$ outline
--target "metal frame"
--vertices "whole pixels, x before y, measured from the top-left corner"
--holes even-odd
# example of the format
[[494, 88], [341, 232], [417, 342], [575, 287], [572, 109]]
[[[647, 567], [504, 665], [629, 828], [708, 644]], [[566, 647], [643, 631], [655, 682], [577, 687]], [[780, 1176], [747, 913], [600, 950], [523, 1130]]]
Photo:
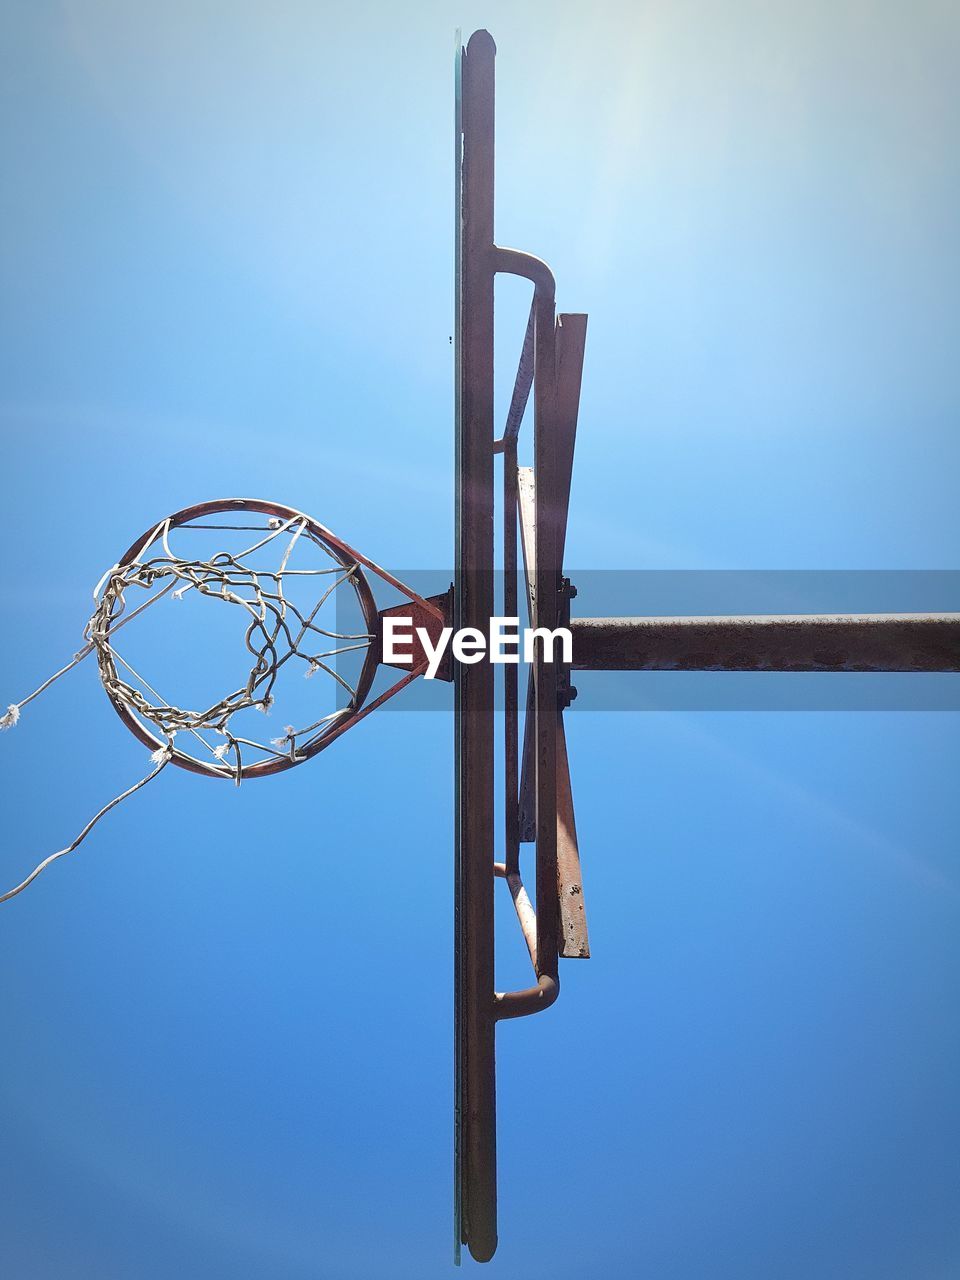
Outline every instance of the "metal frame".
[[[494, 41], [480, 30], [458, 54], [457, 75], [456, 525], [454, 626], [486, 629], [494, 610], [495, 456], [502, 457], [504, 612], [517, 615], [517, 546], [519, 509], [531, 626], [555, 629], [567, 612], [562, 567], [586, 316], [556, 316], [554, 276], [545, 262], [530, 254], [497, 246], [494, 240]], [[559, 995], [558, 957], [588, 955], [575, 827], [560, 707], [565, 673], [539, 653], [531, 669], [525, 721], [525, 782], [520, 773], [518, 668], [504, 665], [504, 860], [494, 857], [494, 668], [487, 662], [456, 668], [455, 1038], [456, 1042], [455, 1253], [465, 1242], [476, 1260], [489, 1260], [497, 1246], [495, 1032], [497, 1022], [547, 1009]], [[494, 283], [497, 273], [528, 279], [534, 287], [531, 309], [503, 436], [494, 436]], [[494, 877], [506, 880], [534, 970], [534, 985], [519, 991], [496, 992], [494, 972]], [[532, 390], [534, 469], [517, 468], [518, 434]], [[524, 839], [536, 844], [536, 913], [521, 879], [519, 852]]]
[[[960, 614], [686, 618], [570, 618], [570, 601], [576, 593], [562, 572], [587, 316], [555, 314], [555, 279], [544, 261], [525, 253], [497, 246], [494, 239], [494, 41], [480, 30], [458, 51], [456, 146], [456, 566], [454, 626], [485, 630], [494, 611], [494, 458], [502, 456], [504, 614], [517, 615], [517, 536], [523, 547], [530, 625], [550, 629], [569, 624], [573, 637], [572, 670], [960, 671]], [[476, 1260], [489, 1260], [497, 1247], [495, 1030], [497, 1022], [549, 1008], [559, 994], [558, 959], [590, 956], [562, 713], [575, 696], [569, 669], [536, 656], [528, 683], [523, 748], [519, 746], [518, 667], [504, 665], [504, 856], [494, 860], [494, 670], [488, 661], [455, 667], [456, 809], [455, 846], [455, 1258], [465, 1242]], [[503, 436], [494, 437], [494, 280], [499, 272], [531, 280], [533, 299]], [[536, 984], [523, 990], [497, 993], [494, 982], [494, 876], [506, 880], [533, 967]], [[534, 405], [534, 467], [518, 467], [518, 435], [532, 390]], [[519, 853], [524, 841], [536, 845], [536, 912], [522, 881]]]
[[[458, 666], [455, 675], [455, 1070], [456, 1074], [455, 1159], [455, 1254], [465, 1242], [477, 1260], [489, 1259], [497, 1248], [494, 1023], [491, 993], [494, 969], [493, 880], [489, 870], [493, 840], [494, 760], [493, 673], [488, 662]], [[458, 56], [457, 181], [456, 434], [455, 627], [485, 626], [493, 610], [493, 275], [490, 265], [493, 243], [493, 42], [487, 34], [476, 33]]]

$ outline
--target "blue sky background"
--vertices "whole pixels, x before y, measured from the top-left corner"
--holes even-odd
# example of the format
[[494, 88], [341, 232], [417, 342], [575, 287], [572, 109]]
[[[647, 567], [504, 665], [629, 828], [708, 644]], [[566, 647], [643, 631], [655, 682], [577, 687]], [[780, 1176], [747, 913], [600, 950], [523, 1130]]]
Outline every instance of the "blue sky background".
[[[21, 697], [77, 648], [93, 582], [135, 535], [159, 516], [201, 498], [246, 492], [301, 507], [383, 562], [447, 571], [452, 537], [452, 32], [486, 24], [499, 43], [498, 239], [543, 255], [558, 273], [561, 307], [591, 313], [568, 555], [570, 566], [666, 569], [953, 569], [957, 567], [960, 18], [951, 4], [396, 4], [7, 3], [2, 8], [0, 416], [3, 480], [3, 703]], [[570, 740], [594, 959], [566, 965], [557, 1008], [499, 1032], [501, 1248], [489, 1271], [502, 1277], [653, 1276], [660, 1280], [946, 1280], [959, 1272], [960, 889], [956, 714], [678, 713], [580, 714]], [[237, 791], [169, 770], [0, 917], [0, 1233], [4, 1274], [23, 1280], [417, 1278], [450, 1275], [452, 1036], [451, 720], [446, 713], [377, 716], [310, 765]], [[5, 881], [12, 883], [145, 767], [145, 753], [118, 722], [89, 668], [37, 701], [1, 742]], [[504, 897], [500, 985], [525, 981], [526, 961]], [[505, 285], [508, 340], [524, 316]]]

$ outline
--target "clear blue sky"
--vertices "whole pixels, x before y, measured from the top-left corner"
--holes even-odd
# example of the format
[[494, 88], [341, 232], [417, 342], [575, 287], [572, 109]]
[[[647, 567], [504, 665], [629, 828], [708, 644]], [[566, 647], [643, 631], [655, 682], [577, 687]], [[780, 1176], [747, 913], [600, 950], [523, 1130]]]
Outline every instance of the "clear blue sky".
[[[500, 45], [498, 239], [543, 255], [558, 271], [561, 307], [591, 313], [568, 557], [571, 566], [680, 569], [957, 569], [960, 16], [950, 3], [373, 4], [44, 2], [3, 6], [0, 374], [3, 704], [25, 694], [78, 646], [93, 582], [148, 522], [189, 502], [235, 492], [271, 497], [306, 510], [385, 563], [448, 572], [452, 530], [452, 64], [455, 27], [488, 26]], [[579, 714], [569, 730], [594, 960], [566, 965], [557, 1008], [499, 1032], [501, 1247], [490, 1274], [536, 1280], [599, 1276], [677, 1280], [946, 1280], [960, 1273], [960, 890], [957, 714], [679, 713]], [[406, 1280], [451, 1275], [452, 905], [450, 716], [418, 712], [375, 717], [307, 767], [236, 790], [170, 770], [0, 915], [0, 1253], [11, 1280]], [[119, 724], [90, 669], [80, 669], [1, 739], [5, 885], [71, 836], [94, 807], [144, 771], [144, 751]], [[526, 963], [504, 899], [501, 985], [524, 980]]]

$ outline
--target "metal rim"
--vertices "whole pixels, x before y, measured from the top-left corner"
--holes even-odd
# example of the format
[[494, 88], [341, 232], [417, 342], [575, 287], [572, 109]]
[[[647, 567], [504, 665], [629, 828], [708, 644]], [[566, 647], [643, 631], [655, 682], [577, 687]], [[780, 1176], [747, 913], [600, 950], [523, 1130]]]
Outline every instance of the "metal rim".
[[[184, 508], [152, 526], [132, 543], [117, 562], [117, 568], [122, 571], [140, 557], [160, 537], [159, 530], [163, 524], [172, 530], [200, 517], [239, 512], [253, 512], [286, 521], [303, 520], [307, 532], [324, 545], [345, 569], [357, 566], [351, 581], [358, 597], [366, 626], [371, 636], [376, 633], [378, 613], [375, 601], [357, 555], [344, 541], [306, 514], [286, 505], [260, 499], [234, 498], [211, 500]], [[242, 780], [275, 774], [300, 764], [318, 754], [335, 736], [340, 722], [333, 721], [300, 749], [295, 758], [277, 757], [242, 766], [238, 778]], [[138, 740], [151, 750], [164, 749], [169, 745], [145, 727], [129, 708], [106, 688], [110, 701], [123, 723]], [[371, 643], [366, 653], [349, 711], [354, 714], [363, 704], [370, 690], [378, 665], [376, 645]], [[238, 774], [205, 764], [173, 746], [170, 761], [187, 771], [203, 776], [237, 781]]]

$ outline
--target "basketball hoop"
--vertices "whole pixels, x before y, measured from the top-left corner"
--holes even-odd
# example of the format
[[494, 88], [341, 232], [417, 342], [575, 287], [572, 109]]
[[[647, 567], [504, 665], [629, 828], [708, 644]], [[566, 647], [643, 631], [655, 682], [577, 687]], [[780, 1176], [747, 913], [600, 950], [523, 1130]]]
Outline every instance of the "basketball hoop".
[[[158, 775], [169, 762], [202, 776], [242, 781], [266, 776], [305, 763], [426, 670], [423, 652], [415, 652], [406, 674], [373, 700], [368, 701], [382, 658], [382, 620], [365, 569], [402, 594], [412, 612], [438, 630], [448, 616], [444, 597], [424, 598], [307, 515], [285, 505], [254, 499], [225, 499], [196, 504], [170, 515], [138, 537], [94, 588], [95, 609], [84, 631], [85, 645], [68, 664], [0, 718], [0, 728], [13, 728], [27, 704], [89, 655], [95, 653], [100, 680], [121, 721], [151, 753], [151, 772], [100, 810], [71, 845], [43, 860], [21, 884], [0, 897], [1, 903], [24, 889], [50, 862], [76, 848], [105, 813]], [[232, 687], [201, 698], [198, 710], [160, 694], [157, 676], [145, 677], [118, 644], [118, 632], [163, 599], [182, 602], [187, 597], [229, 606], [243, 623], [246, 675]], [[284, 698], [296, 708], [278, 736], [257, 732], [250, 724], [281, 707]], [[313, 679], [308, 696], [291, 679], [297, 674]], [[215, 653], [215, 679], [223, 680], [223, 654]], [[209, 544], [187, 546], [187, 534]]]
[[[97, 586], [97, 608], [87, 627], [104, 688], [122, 721], [151, 751], [171, 749], [171, 762], [193, 772], [242, 780], [274, 773], [306, 761], [323, 749], [364, 703], [376, 671], [377, 608], [358, 556], [348, 545], [308, 516], [278, 504], [249, 500], [204, 503], [176, 513], [137, 540]], [[114, 634], [127, 615], [128, 597], [139, 589], [153, 592], [146, 606], [168, 593], [179, 600], [192, 590], [211, 600], [232, 605], [246, 615], [245, 645], [253, 660], [244, 683], [197, 712], [164, 703], [117, 652]], [[231, 719], [246, 710], [271, 711], [280, 674], [292, 660], [307, 677], [320, 674], [335, 681], [347, 700], [335, 710], [302, 727], [287, 727], [283, 736], [263, 742], [231, 729]], [[257, 533], [256, 541], [236, 553], [220, 550], [205, 560], [173, 553], [173, 533], [195, 529], [227, 531], [227, 526], [203, 523], [220, 515], [267, 515], [266, 524], [233, 525], [229, 532]], [[336, 604], [337, 590], [345, 586], [355, 594], [365, 630], [348, 633], [320, 623], [326, 610]], [[302, 582], [309, 577], [319, 585], [309, 612], [289, 597], [284, 584], [295, 577]], [[364, 661], [354, 684], [338, 672], [334, 664], [339, 655], [362, 651]], [[304, 542], [332, 563], [313, 568], [297, 568], [294, 556]], [[276, 568], [255, 567], [251, 558], [269, 548], [277, 549]], [[207, 751], [199, 758], [181, 745], [185, 737]], [[267, 758], [245, 763], [244, 748], [265, 754]], [[222, 741], [212, 748], [205, 734], [218, 736]]]

